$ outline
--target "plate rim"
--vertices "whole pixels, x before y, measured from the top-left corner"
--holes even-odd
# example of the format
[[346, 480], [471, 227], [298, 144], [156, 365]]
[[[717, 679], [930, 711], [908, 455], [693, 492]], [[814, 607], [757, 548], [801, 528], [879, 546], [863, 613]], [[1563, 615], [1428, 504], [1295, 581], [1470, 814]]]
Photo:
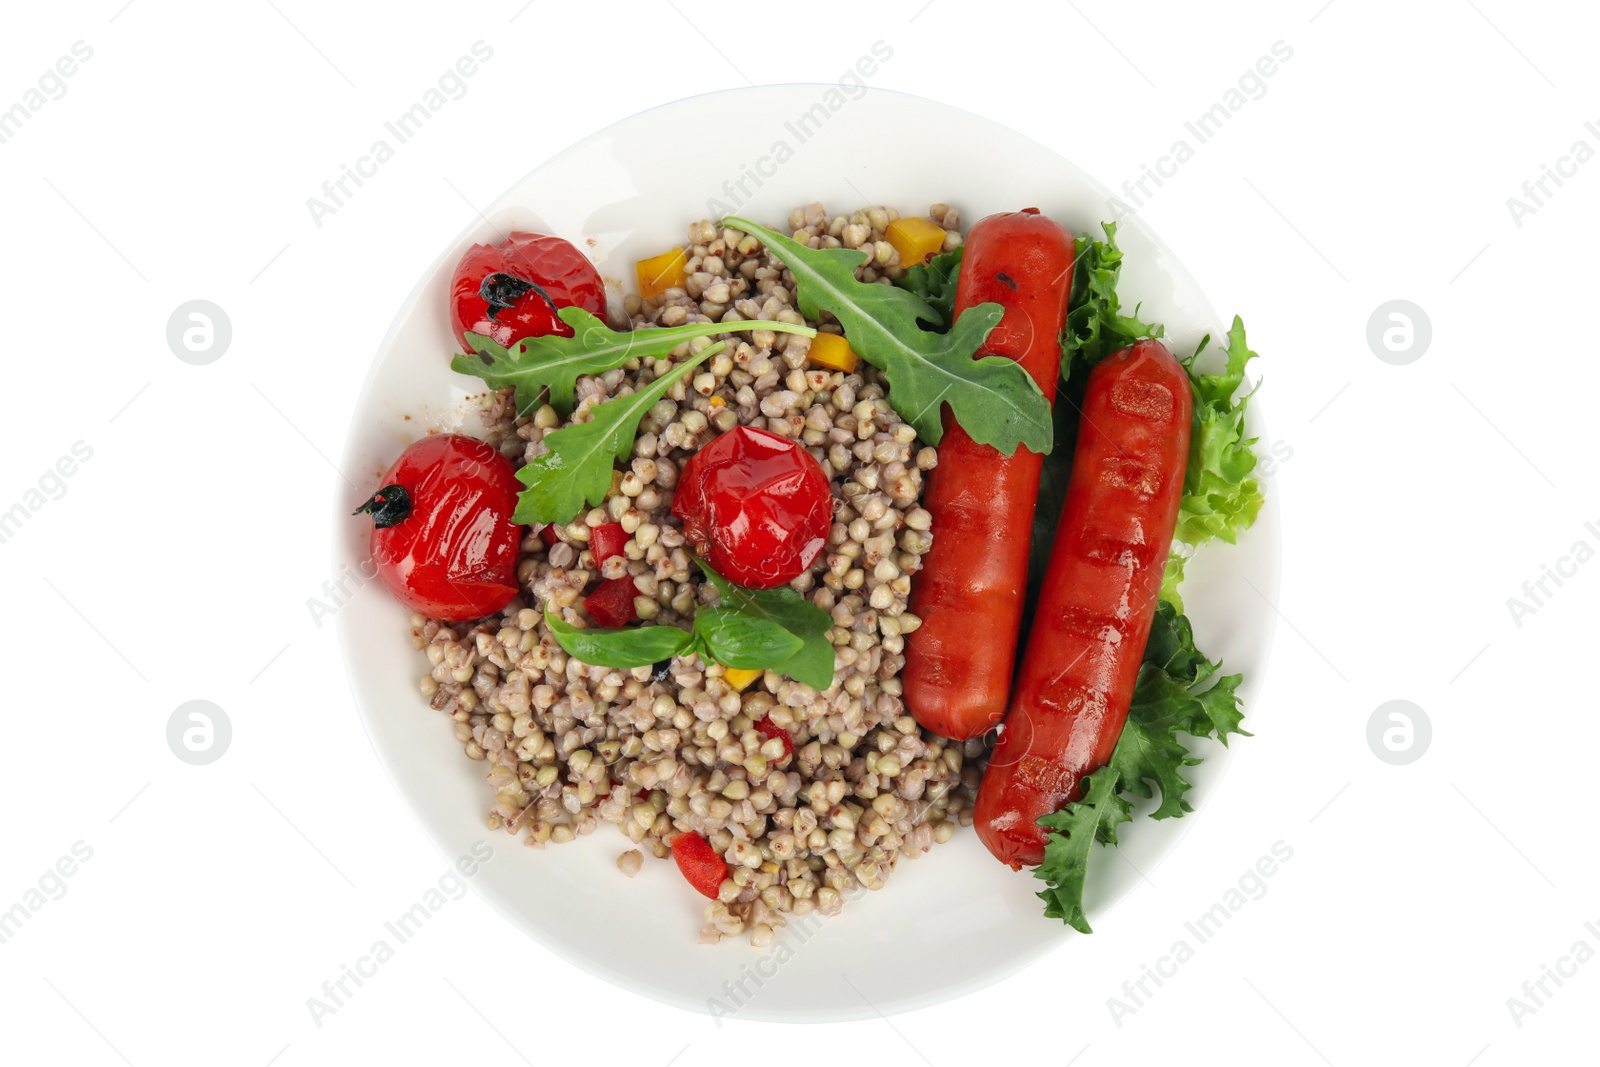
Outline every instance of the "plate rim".
[[[435, 256], [397, 305], [391, 323], [371, 353], [369, 366], [355, 393], [341, 451], [330, 528], [334, 574], [349, 566], [342, 495], [337, 487], [358, 457], [362, 425], [383, 361], [420, 296], [465, 241], [508, 204], [511, 195], [543, 169], [626, 126], [655, 113], [731, 96], [745, 97], [799, 89], [839, 89], [838, 83], [794, 81], [725, 88], [664, 101], [618, 118], [555, 151], [515, 179], [481, 210], [468, 204], [475, 216]], [[1016, 976], [1081, 936], [1044, 928], [1035, 946], [1006, 965], [952, 980], [937, 991], [881, 1003], [863, 1004], [858, 1011], [764, 1011], [771, 998], [756, 998], [738, 1008], [739, 1019], [765, 1022], [812, 1023], [845, 1022], [922, 1009], [964, 997]], [[574, 968], [634, 994], [702, 1017], [708, 1013], [704, 1005], [639, 981], [599, 957], [574, 953], [564, 941], [539, 936], [513, 904], [480, 882], [468, 884], [510, 926]], [[456, 859], [423, 816], [378, 738], [374, 714], [359, 691], [350, 615], [342, 610], [334, 620], [342, 673], [360, 726], [384, 774], [439, 856], [452, 864]], [[944, 101], [895, 89], [867, 85], [862, 96], [899, 97], [916, 106], [956, 112], [1027, 142], [1072, 168], [1108, 206], [1114, 194], [1088, 171], [1057, 150], [1001, 120]], [[1164, 239], [1135, 214], [1118, 222], [1119, 227], [1130, 224], [1163, 255], [1163, 274], [1178, 273], [1200, 297], [1213, 322], [1223, 322], [1209, 297]], [[1282, 587], [1283, 539], [1277, 492], [1268, 493], [1256, 526], [1271, 539], [1263, 548], [1271, 560], [1269, 594]], [[1267, 611], [1265, 629], [1258, 644], [1260, 664], [1248, 682], [1257, 699], [1266, 688], [1278, 626], [1277, 612]], [[1249, 405], [1249, 426], [1262, 439], [1269, 439], [1258, 400]], [[1218, 789], [1232, 764], [1232, 753], [1217, 762], [1222, 769], [1209, 788]], [[1175, 852], [1176, 842], [1161, 850], [1156, 870]], [[420, 422], [418, 437], [439, 427], [437, 422]], [[1259, 385], [1260, 377], [1253, 366], [1247, 371], [1247, 384]], [[1251, 710], [1252, 722], [1259, 724], [1262, 707]], [[1132, 894], [1131, 888], [1112, 902], [1113, 908]], [[704, 947], [686, 943], [690, 951]], [[1210, 758], [1220, 754], [1208, 747]]]

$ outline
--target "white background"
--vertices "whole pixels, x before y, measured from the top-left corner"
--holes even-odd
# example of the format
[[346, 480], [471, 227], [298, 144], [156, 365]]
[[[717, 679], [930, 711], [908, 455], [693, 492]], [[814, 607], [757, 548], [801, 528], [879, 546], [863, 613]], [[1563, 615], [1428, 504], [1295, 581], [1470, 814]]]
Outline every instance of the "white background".
[[[1506, 1002], [1583, 940], [1600, 951], [1588, 760], [1600, 737], [1591, 682], [1597, 564], [1584, 563], [1518, 624], [1506, 602], [1582, 542], [1600, 549], [1593, 435], [1597, 372], [1592, 325], [1600, 161], [1583, 165], [1518, 225], [1506, 202], [1581, 139], [1600, 149], [1594, 18], [1578, 5], [1350, 0], [1215, 5], [932, 3], [761, 5], [484, 3], [353, 5], [98, 0], [17, 8], [0, 39], [0, 110], [16, 102], [80, 39], [94, 54], [0, 150], [8, 384], [0, 511], [20, 501], [79, 440], [94, 453], [0, 550], [5, 697], [0, 911], [21, 900], [77, 841], [93, 854], [0, 950], [3, 1056], [12, 1062], [302, 1064], [382, 1061], [699, 1063], [804, 1051], [868, 1062], [1154, 1062], [1499, 1064], [1588, 1061], [1600, 963], [1585, 964], [1518, 1021]], [[445, 870], [377, 765], [349, 700], [333, 635], [306, 607], [329, 577], [327, 521], [349, 409], [378, 339], [418, 276], [481, 205], [568, 143], [651, 104], [752, 82], [832, 81], [879, 37], [895, 50], [873, 82], [993, 116], [1052, 147], [1113, 188], [1152, 164], [1278, 40], [1294, 55], [1141, 209], [1222, 311], [1245, 315], [1260, 365], [1286, 538], [1279, 635], [1241, 756], [1169, 861], [1088, 937], [987, 992], [920, 1013], [806, 1030], [692, 1016], [632, 997], [557, 962], [470, 895], [448, 907], [333, 1016], [314, 1023], [305, 1003]], [[495, 58], [338, 212], [315, 225], [305, 203], [480, 38]], [[1134, 1013], [1115, 1020], [1107, 1005], [1280, 839], [1294, 854], [1246, 907]], [[226, 757], [199, 768], [173, 758], [164, 734], [171, 711], [191, 698], [217, 702], [234, 724]], [[1368, 749], [1368, 716], [1391, 698], [1415, 701], [1432, 720], [1432, 745], [1416, 763], [1391, 767]], [[180, 363], [164, 340], [172, 309], [200, 297], [227, 310], [233, 344], [210, 366]], [[1368, 316], [1394, 298], [1415, 301], [1432, 320], [1432, 345], [1409, 366], [1380, 362], [1366, 342]]]

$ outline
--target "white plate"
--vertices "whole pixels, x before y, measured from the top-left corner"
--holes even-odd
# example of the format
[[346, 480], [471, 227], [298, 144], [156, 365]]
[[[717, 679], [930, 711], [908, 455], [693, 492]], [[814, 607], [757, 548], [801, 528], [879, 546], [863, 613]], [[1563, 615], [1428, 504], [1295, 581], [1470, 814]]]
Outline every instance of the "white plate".
[[[805, 924], [759, 950], [737, 936], [712, 947], [697, 944], [703, 903], [669, 861], [652, 860], [630, 881], [613, 864], [628, 841], [608, 824], [578, 842], [537, 851], [483, 827], [490, 796], [481, 764], [465, 758], [446, 718], [429, 709], [416, 687], [426, 664], [408, 640], [408, 613], [376, 587], [343, 608], [337, 620], [355, 699], [374, 747], [404, 798], [446, 857], [453, 861], [487, 839], [495, 857], [470, 881], [509, 921], [571, 963], [627, 989], [692, 1010], [737, 1011], [741, 1018], [793, 1021], [843, 1020], [927, 1006], [997, 981], [1078, 936], [1042, 914], [1035, 879], [994, 862], [970, 829], [894, 871], [883, 890], [852, 900], [840, 917]], [[518, 183], [448, 248], [401, 307], [356, 405], [342, 467], [359, 485], [334, 516], [335, 567], [365, 565], [367, 525], [348, 516], [403, 447], [433, 427], [470, 427], [468, 395], [482, 392], [481, 383], [448, 370], [455, 346], [445, 306], [448, 280], [464, 247], [516, 228], [561, 235], [590, 254], [618, 302], [635, 260], [683, 242], [688, 222], [732, 210], [782, 228], [792, 207], [819, 199], [835, 214], [875, 202], [918, 215], [940, 200], [960, 209], [964, 228], [987, 213], [1035, 206], [1079, 232], [1106, 216], [1107, 191], [1053, 152], [990, 120], [919, 98], [874, 89], [849, 98], [830, 86], [799, 85], [740, 90], [679, 101], [624, 120], [568, 149]], [[1255, 725], [1265, 716], [1249, 701], [1266, 665], [1274, 617], [1256, 591], [1276, 600], [1279, 532], [1271, 499], [1241, 546], [1210, 545], [1191, 566], [1185, 598], [1203, 649], [1247, 674], [1245, 697]], [[1122, 226], [1124, 302], [1142, 301], [1145, 318], [1164, 323], [1172, 350], [1185, 354], [1207, 332], [1218, 338], [1226, 326], [1167, 247], [1135, 219]], [[1100, 860], [1092, 870], [1086, 905], [1101, 938], [1119, 936], [1108, 910], [1158, 864], [1186, 827], [1145, 819], [1125, 829], [1123, 847], [1133, 864]], [[1197, 818], [1235, 751], [1258, 756], [1265, 743], [1257, 739], [1229, 749], [1209, 743], [1194, 775]], [[802, 143], [794, 120], [822, 112]], [[1260, 404], [1251, 403], [1252, 432], [1262, 434]], [[793, 155], [775, 165], [780, 141]]]

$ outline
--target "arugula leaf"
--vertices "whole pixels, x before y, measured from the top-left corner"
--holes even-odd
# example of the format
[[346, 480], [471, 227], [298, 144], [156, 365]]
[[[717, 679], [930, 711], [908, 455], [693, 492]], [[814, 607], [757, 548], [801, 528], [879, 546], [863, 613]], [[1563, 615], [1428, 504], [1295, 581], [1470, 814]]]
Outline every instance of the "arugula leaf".
[[[1083, 881], [1089, 852], [1084, 828], [1127, 822], [1131, 817], [1130, 797], [1161, 798], [1151, 818], [1180, 817], [1192, 809], [1185, 796], [1193, 786], [1182, 776], [1185, 769], [1201, 762], [1178, 735], [1214, 737], [1226, 744], [1230, 735], [1250, 736], [1241, 728], [1242, 716], [1237, 689], [1243, 676], [1236, 674], [1218, 678], [1220, 663], [1209, 660], [1194, 644], [1191, 622], [1168, 602], [1161, 602], [1153, 622], [1126, 724], [1108, 764], [1085, 778], [1083, 798], [1038, 821], [1053, 832], [1046, 842], [1045, 860], [1034, 873], [1050, 887], [1038, 895], [1046, 901], [1046, 916], [1061, 918], [1084, 933], [1090, 932], [1082, 908]], [[1104, 841], [1116, 844], [1114, 832]]]
[[574, 424], [552, 432], [543, 438], [548, 450], [521, 468], [516, 475], [528, 488], [521, 492], [513, 520], [517, 523], [568, 523], [587, 506], [599, 505], [608, 493], [615, 462], [624, 459], [632, 449], [638, 424], [647, 411], [694, 368], [727, 346], [725, 341], [710, 346], [632, 394], [608, 400], [592, 408], [593, 421]]
[[600, 319], [579, 307], [564, 307], [557, 313], [562, 322], [574, 330], [572, 338], [551, 335], [523, 338], [507, 349], [486, 336], [468, 333], [468, 342], [479, 350], [477, 355], [456, 355], [451, 367], [459, 373], [477, 376], [494, 388], [515, 387], [518, 409], [523, 412], [539, 403], [541, 391], [548, 388], [550, 404], [563, 416], [571, 413], [578, 376], [599, 374], [622, 366], [631, 360], [660, 359], [684, 343], [695, 338], [756, 329], [814, 337], [816, 331], [807, 326], [771, 321], [740, 321], [732, 323], [694, 323], [673, 327], [655, 327], [626, 332], [614, 331]]
[[1084, 798], [1038, 821], [1052, 831], [1045, 847], [1045, 858], [1035, 871], [1035, 877], [1046, 881], [1048, 888], [1037, 895], [1045, 902], [1045, 916], [1059, 918], [1082, 933], [1093, 933], [1084, 912], [1082, 899], [1091, 843], [1117, 844], [1116, 826], [1132, 820], [1131, 807], [1117, 792], [1119, 779], [1115, 768], [1107, 766], [1084, 778]]
[[937, 315], [940, 328], [946, 328], [954, 316], [954, 303], [964, 246], [958, 246], [954, 251], [939, 254], [927, 263], [910, 266], [896, 284], [927, 302]]
[[1264, 501], [1259, 482], [1251, 476], [1257, 462], [1253, 438], [1243, 438], [1245, 408], [1253, 391], [1235, 400], [1234, 395], [1243, 382], [1245, 365], [1258, 355], [1248, 347], [1243, 321], [1236, 315], [1229, 331], [1226, 366], [1222, 374], [1201, 374], [1193, 366], [1205, 345], [1204, 341], [1185, 364], [1193, 384], [1195, 412], [1188, 467], [1175, 538], [1195, 546], [1216, 538], [1234, 544], [1239, 531], [1252, 525]]
[[584, 663], [617, 669], [624, 669], [656, 663], [684, 653], [695, 640], [690, 633], [669, 625], [650, 625], [633, 628], [579, 628], [566, 622], [546, 606], [545, 619], [548, 628], [565, 652]]
[[975, 440], [1011, 456], [1020, 445], [1040, 454], [1049, 452], [1052, 443], [1051, 404], [1028, 373], [1015, 361], [997, 356], [972, 358], [1003, 313], [999, 304], [977, 304], [958, 317], [949, 334], [924, 331], [917, 323], [939, 324], [940, 314], [925, 300], [904, 288], [858, 281], [853, 271], [869, 257], [864, 251], [849, 249], [813, 249], [735, 215], [720, 223], [760, 239], [795, 277], [800, 311], [813, 320], [825, 309], [838, 319], [853, 349], [866, 361], [883, 371], [889, 382], [889, 401], [924, 441], [936, 445], [943, 435], [942, 404], [948, 404], [956, 421]]
[[698, 565], [718, 590], [723, 606], [733, 608], [747, 617], [774, 622], [802, 640], [801, 647], [782, 662], [766, 667], [776, 673], [789, 676], [820, 691], [830, 688], [834, 680], [835, 660], [834, 649], [826, 634], [832, 626], [832, 617], [808, 601], [795, 590], [786, 586], [768, 590], [754, 590], [736, 585], [719, 575], [704, 562], [697, 559]]
[[728, 667], [765, 670], [788, 660], [802, 649], [803, 639], [776, 621], [748, 616], [732, 606], [698, 609], [694, 621], [694, 633], [707, 658]]
[[1133, 315], [1123, 314], [1117, 292], [1123, 255], [1115, 241], [1116, 223], [1102, 222], [1106, 240], [1101, 242], [1084, 233], [1076, 239], [1074, 273], [1067, 320], [1062, 339], [1062, 378], [1071, 383], [1080, 367], [1083, 374], [1102, 358], [1141, 339], [1162, 337], [1162, 326], [1139, 320], [1136, 307]]

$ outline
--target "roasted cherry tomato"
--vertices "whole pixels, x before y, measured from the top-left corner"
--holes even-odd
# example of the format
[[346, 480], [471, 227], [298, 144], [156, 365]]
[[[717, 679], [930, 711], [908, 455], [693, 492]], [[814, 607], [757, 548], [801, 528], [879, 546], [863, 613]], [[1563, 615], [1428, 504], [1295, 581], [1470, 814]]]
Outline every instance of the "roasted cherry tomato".
[[557, 237], [514, 231], [507, 240], [497, 245], [474, 245], [467, 251], [456, 268], [451, 285], [450, 309], [453, 329], [465, 352], [473, 352], [464, 335], [468, 332], [484, 335], [507, 347], [526, 337], [552, 335], [571, 337], [574, 331], [557, 317], [557, 309], [575, 305], [603, 319], [606, 313], [605, 288], [595, 268], [574, 245]]
[[763, 429], [741, 426], [722, 434], [688, 460], [681, 473], [672, 508], [694, 548], [722, 577], [749, 588], [766, 589], [786, 584], [806, 570], [821, 553], [830, 531], [833, 503], [829, 480], [818, 463], [798, 442]]
[[718, 898], [720, 887], [727, 875], [727, 866], [724, 860], [701, 835], [690, 831], [678, 835], [672, 843], [671, 850], [678, 867], [688, 882], [701, 894], [713, 900]]
[[481, 618], [502, 610], [518, 593], [516, 574], [524, 528], [511, 520], [521, 486], [506, 458], [483, 441], [460, 435], [427, 436], [409, 447], [383, 477], [381, 489], [354, 514], [370, 514], [373, 520], [369, 551], [382, 581], [396, 599], [413, 610], [436, 620], [459, 621]]

